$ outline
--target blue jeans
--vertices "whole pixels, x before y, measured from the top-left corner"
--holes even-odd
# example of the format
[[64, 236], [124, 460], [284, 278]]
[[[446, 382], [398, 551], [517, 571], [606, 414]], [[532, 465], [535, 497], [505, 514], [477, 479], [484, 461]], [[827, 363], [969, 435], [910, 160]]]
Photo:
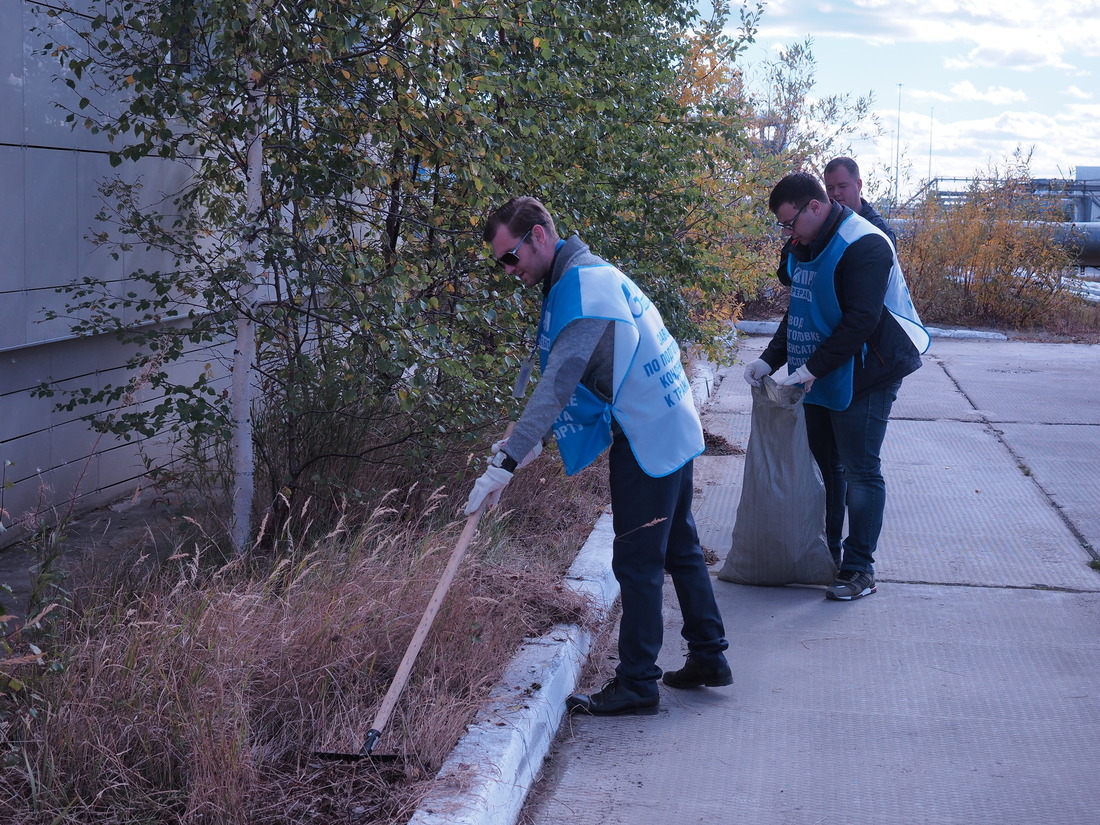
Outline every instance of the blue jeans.
[[[838, 411], [807, 403], [804, 408], [809, 447], [822, 473], [826, 495], [826, 538], [834, 559], [842, 569], [873, 573], [873, 556], [881, 530], [886, 496], [886, 486], [881, 470], [880, 452], [892, 407], [901, 385], [900, 381], [854, 399], [847, 409]], [[848, 520], [848, 537], [842, 541], [845, 513]]]
[[620, 624], [617, 676], [628, 687], [646, 696], [657, 691], [656, 681], [663, 673], [656, 663], [663, 639], [662, 597], [665, 571], [671, 576], [683, 618], [682, 635], [688, 643], [689, 651], [704, 661], [720, 657], [728, 644], [691, 510], [693, 491], [693, 462], [668, 475], [657, 479], [641, 470], [624, 435], [616, 431], [610, 451], [609, 475], [615, 537], [613, 545], [612, 569], [620, 586], [622, 613]]

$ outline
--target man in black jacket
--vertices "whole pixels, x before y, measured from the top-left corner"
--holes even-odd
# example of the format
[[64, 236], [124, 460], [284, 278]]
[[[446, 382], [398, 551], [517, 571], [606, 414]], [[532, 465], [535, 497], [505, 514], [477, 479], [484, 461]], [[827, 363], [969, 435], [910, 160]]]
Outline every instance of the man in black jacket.
[[[803, 384], [807, 391], [805, 413], [810, 448], [823, 474], [826, 491], [826, 535], [839, 571], [826, 593], [829, 599], [851, 601], [876, 592], [872, 559], [881, 528], [886, 495], [879, 456], [891, 408], [904, 377], [919, 368], [929, 340], [912, 304], [893, 246], [882, 233], [843, 204], [830, 202], [820, 182], [808, 173], [794, 173], [781, 180], [770, 193], [769, 206], [789, 240], [784, 257], [791, 294], [787, 313], [762, 356], [745, 367], [745, 379], [753, 386], [787, 362], [789, 373], [779, 384]], [[848, 536], [841, 541], [845, 512], [848, 519]]]
[[[884, 233], [896, 251], [897, 241], [895, 233], [875, 207], [861, 197], [863, 184], [858, 165], [852, 158], [841, 156], [829, 161], [823, 172], [826, 193], [830, 199], [850, 209]], [[790, 286], [787, 257], [795, 241], [788, 239], [781, 251], [777, 275], [783, 285]]]
[[858, 165], [853, 158], [843, 156], [832, 159], [824, 168], [823, 176], [826, 192], [830, 199], [851, 209], [884, 233], [896, 249], [897, 243], [895, 234], [880, 213], [867, 201], [861, 195], [863, 185]]

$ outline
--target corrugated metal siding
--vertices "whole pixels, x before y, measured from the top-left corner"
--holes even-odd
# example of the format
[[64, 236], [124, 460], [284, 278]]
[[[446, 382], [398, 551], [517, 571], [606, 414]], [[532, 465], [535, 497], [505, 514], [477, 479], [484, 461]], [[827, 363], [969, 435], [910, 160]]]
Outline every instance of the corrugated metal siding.
[[[43, 42], [30, 29], [49, 25], [47, 18], [34, 14], [35, 1], [0, 0], [0, 464], [4, 485], [0, 492], [4, 526], [42, 509], [42, 504], [62, 506], [75, 497], [81, 510], [133, 492], [144, 470], [138, 448], [162, 460], [168, 456], [168, 439], [126, 441], [112, 436], [100, 436], [79, 418], [90, 410], [55, 411], [56, 399], [32, 398], [31, 391], [45, 381], [57, 388], [123, 383], [128, 377], [123, 366], [127, 353], [113, 336], [74, 340], [64, 320], [45, 321], [44, 309], [61, 310], [67, 298], [55, 289], [86, 275], [123, 285], [126, 272], [163, 264], [142, 250], [126, 254], [118, 261], [85, 239], [100, 208], [98, 182], [108, 174], [140, 175], [150, 198], [176, 190], [187, 174], [185, 166], [154, 160], [110, 168], [105, 137], [69, 127], [54, 103], [71, 93], [56, 77], [60, 69], [51, 57], [38, 54]], [[195, 352], [191, 361], [173, 366], [177, 374], [197, 373], [209, 362], [225, 383], [227, 370], [214, 349]], [[72, 42], [62, 27], [56, 26], [56, 42]], [[18, 537], [19, 530], [0, 535], [0, 546]]]

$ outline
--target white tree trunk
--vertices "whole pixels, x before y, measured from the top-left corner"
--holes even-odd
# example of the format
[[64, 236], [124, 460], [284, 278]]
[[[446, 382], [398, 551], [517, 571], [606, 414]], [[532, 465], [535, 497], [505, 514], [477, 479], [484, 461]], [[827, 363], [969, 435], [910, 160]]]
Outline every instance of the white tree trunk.
[[[239, 290], [239, 313], [237, 319], [232, 381], [232, 404], [233, 432], [231, 446], [234, 475], [234, 489], [230, 533], [234, 553], [248, 550], [252, 536], [252, 505], [254, 498], [254, 455], [252, 419], [253, 377], [256, 354], [255, 328], [250, 315], [261, 272], [257, 254], [260, 239], [252, 234], [246, 245], [249, 279]], [[248, 148], [246, 180], [246, 223], [251, 234], [257, 226], [262, 206], [263, 137], [261, 123], [258, 117], [259, 92], [253, 88], [248, 111], [255, 123]]]

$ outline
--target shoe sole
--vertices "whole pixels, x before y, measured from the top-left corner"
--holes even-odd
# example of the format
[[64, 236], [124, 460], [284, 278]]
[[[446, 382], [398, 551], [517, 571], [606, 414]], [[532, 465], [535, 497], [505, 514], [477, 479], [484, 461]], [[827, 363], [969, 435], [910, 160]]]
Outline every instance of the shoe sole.
[[573, 714], [583, 714], [598, 717], [603, 717], [633, 715], [656, 715], [659, 711], [659, 706], [630, 708], [607, 712], [596, 711], [582, 705], [567, 706], [567, 710]]
[[703, 687], [725, 687], [733, 684], [732, 674], [729, 678], [717, 679], [699, 682], [681, 683], [662, 678], [662, 683], [669, 687], [677, 689], [693, 689]]
[[871, 587], [858, 594], [850, 596], [840, 596], [826, 590], [826, 598], [830, 600], [845, 601], [850, 601], [859, 599], [877, 592], [877, 587]]

